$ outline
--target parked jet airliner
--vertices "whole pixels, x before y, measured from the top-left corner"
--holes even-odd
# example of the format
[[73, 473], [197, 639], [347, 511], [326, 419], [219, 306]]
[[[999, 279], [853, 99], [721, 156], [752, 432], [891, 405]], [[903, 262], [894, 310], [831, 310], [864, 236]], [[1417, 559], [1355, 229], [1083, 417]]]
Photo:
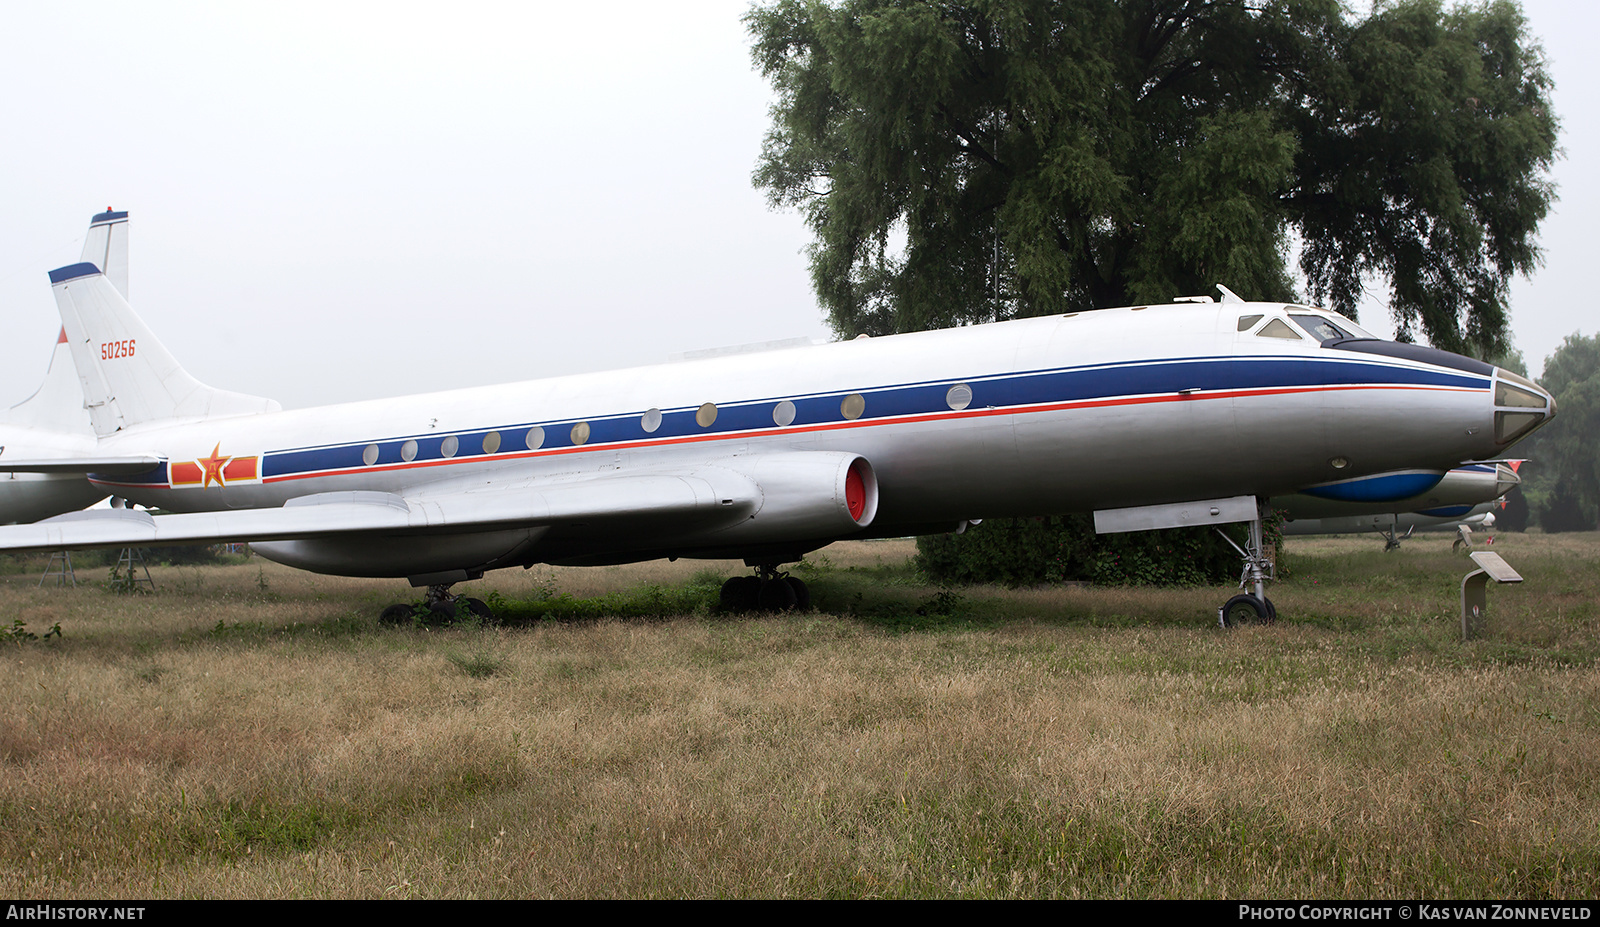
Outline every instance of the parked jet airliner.
[[129, 499], [175, 513], [156, 517], [128, 510], [75, 513], [34, 525], [0, 528], [0, 550], [252, 540], [256, 551], [288, 565], [342, 575], [405, 577], [447, 607], [450, 586], [497, 568], [538, 563], [605, 564], [668, 557], [743, 558], [758, 574], [724, 586], [729, 599], [782, 608], [800, 592], [778, 569], [835, 540], [949, 531], [970, 519], [1093, 510], [1100, 531], [1247, 521], [1254, 528], [1245, 563], [1254, 590], [1229, 602], [1224, 619], [1266, 618], [1258, 500], [1311, 489], [1335, 497], [1375, 500], [1414, 497], [1463, 462], [1495, 457], [1555, 414], [1551, 396], [1523, 377], [1444, 351], [1376, 339], [1337, 314], [1300, 306], [1223, 299], [1102, 310], [310, 409], [273, 412], [268, 401], [209, 388], [186, 374], [93, 263], [78, 263], [49, 274], [103, 454], [147, 461], [140, 475], [95, 474], [95, 482]]

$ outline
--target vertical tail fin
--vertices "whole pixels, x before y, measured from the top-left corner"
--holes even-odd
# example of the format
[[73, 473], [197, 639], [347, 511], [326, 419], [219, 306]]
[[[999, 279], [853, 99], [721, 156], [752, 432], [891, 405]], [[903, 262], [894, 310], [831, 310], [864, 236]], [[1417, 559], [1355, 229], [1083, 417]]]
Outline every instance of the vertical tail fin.
[[92, 217], [80, 261], [93, 264], [102, 270], [108, 279], [125, 300], [130, 300], [128, 274], [128, 215], [127, 211], [115, 212], [108, 207], [106, 211]]
[[95, 264], [84, 262], [53, 270], [49, 275], [92, 425], [97, 435], [104, 436], [141, 423], [172, 419], [197, 419], [277, 411], [280, 407], [275, 401], [212, 388], [189, 376], [132, 309], [115, 286]]
[[[0, 413], [0, 422], [45, 430], [78, 433], [90, 432], [89, 419], [85, 411], [81, 388], [63, 327], [52, 353], [43, 383], [30, 397]], [[108, 210], [92, 216], [81, 259], [105, 270], [105, 274], [126, 301], [128, 294], [128, 213]]]

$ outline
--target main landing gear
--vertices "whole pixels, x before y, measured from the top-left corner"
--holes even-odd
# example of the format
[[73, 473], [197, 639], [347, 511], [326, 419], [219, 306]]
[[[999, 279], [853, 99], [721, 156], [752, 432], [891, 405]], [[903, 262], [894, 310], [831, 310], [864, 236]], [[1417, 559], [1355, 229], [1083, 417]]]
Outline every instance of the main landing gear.
[[809, 611], [811, 607], [810, 593], [804, 581], [778, 570], [778, 564], [763, 564], [758, 566], [756, 575], [731, 577], [722, 585], [719, 598], [719, 609], [726, 612], [764, 612]]
[[[449, 624], [458, 618], [473, 617], [483, 620], [493, 620], [495, 616], [484, 600], [465, 596], [452, 595], [449, 591], [453, 584], [438, 584], [429, 586], [421, 609], [426, 611], [426, 621], [436, 624]], [[384, 609], [380, 615], [380, 622], [395, 624], [409, 623], [421, 616], [418, 606], [410, 603], [397, 603]]]
[[1218, 611], [1219, 624], [1225, 628], [1273, 622], [1277, 617], [1275, 608], [1265, 594], [1265, 581], [1273, 573], [1273, 564], [1265, 555], [1263, 540], [1263, 521], [1258, 511], [1256, 518], [1249, 523], [1249, 534], [1245, 549], [1241, 548], [1218, 528], [1218, 532], [1245, 560], [1239, 586], [1247, 592], [1231, 597]]

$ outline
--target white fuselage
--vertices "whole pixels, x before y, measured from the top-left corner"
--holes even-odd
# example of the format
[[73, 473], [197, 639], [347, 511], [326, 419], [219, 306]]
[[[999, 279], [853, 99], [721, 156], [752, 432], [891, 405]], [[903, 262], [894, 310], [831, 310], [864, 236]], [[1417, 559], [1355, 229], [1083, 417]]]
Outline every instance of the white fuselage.
[[[863, 534], [890, 535], [951, 527], [964, 519], [1084, 511], [1237, 495], [1282, 496], [1313, 485], [1404, 468], [1450, 469], [1463, 461], [1496, 456], [1495, 372], [1323, 347], [1314, 340], [1291, 341], [1239, 331], [1241, 315], [1283, 316], [1283, 305], [1223, 303], [1114, 309], [300, 410], [137, 425], [100, 440], [100, 454], [157, 456], [167, 463], [144, 477], [97, 480], [106, 490], [177, 513], [274, 506], [310, 494], [360, 490], [409, 495], [422, 490], [572, 479], [792, 451], [840, 451], [864, 456], [877, 473], [877, 517]], [[698, 554], [661, 535], [563, 542], [558, 530], [543, 540], [534, 559], [595, 556], [598, 543], [621, 557]]]

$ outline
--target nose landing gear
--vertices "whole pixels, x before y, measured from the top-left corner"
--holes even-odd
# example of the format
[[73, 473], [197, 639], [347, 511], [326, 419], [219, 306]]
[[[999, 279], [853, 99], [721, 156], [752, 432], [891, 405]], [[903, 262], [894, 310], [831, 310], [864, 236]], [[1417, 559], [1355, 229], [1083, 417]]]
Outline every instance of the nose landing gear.
[[1379, 535], [1385, 539], [1385, 552], [1389, 552], [1400, 548], [1400, 541], [1410, 537], [1415, 527], [1414, 525], [1408, 528], [1407, 532], [1403, 535], [1398, 535], [1398, 525], [1394, 524], [1387, 530], [1377, 528]]
[[1276, 609], [1265, 594], [1265, 581], [1273, 574], [1274, 564], [1265, 554], [1263, 520], [1258, 510], [1256, 517], [1249, 522], [1249, 533], [1246, 545], [1243, 549], [1218, 528], [1218, 534], [1241, 555], [1244, 562], [1239, 587], [1248, 591], [1232, 597], [1218, 611], [1219, 625], [1224, 628], [1236, 628], [1244, 625], [1270, 623], [1276, 620]]

